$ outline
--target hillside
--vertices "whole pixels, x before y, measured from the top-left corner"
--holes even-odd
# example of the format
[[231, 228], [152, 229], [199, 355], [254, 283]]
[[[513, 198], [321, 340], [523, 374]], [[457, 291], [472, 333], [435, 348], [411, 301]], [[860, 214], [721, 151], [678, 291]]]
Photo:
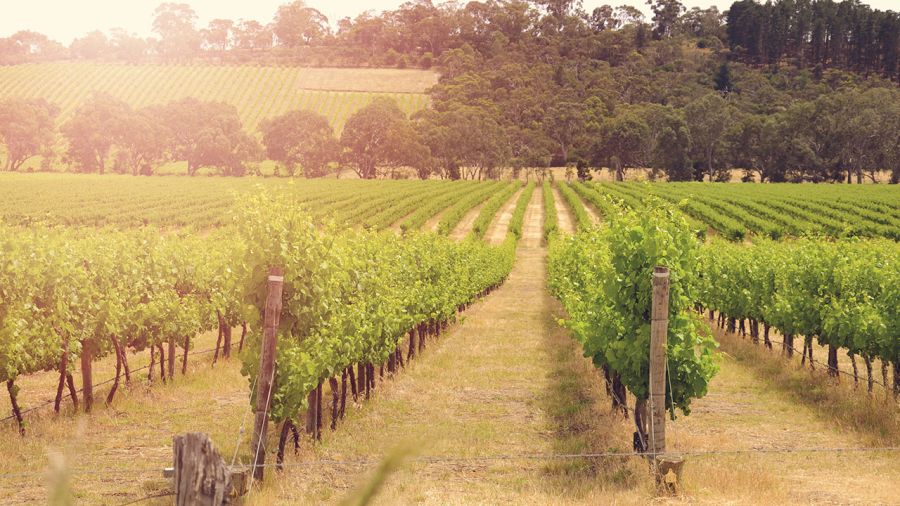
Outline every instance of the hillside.
[[105, 92], [135, 107], [160, 104], [187, 97], [226, 102], [236, 106], [246, 129], [254, 131], [262, 120], [294, 109], [307, 109], [326, 116], [338, 133], [351, 114], [381, 95], [393, 98], [404, 112], [409, 114], [425, 107], [428, 101], [425, 91], [437, 82], [437, 74], [430, 71], [406, 69], [348, 69], [250, 66], [172, 65], [129, 65], [90, 63], [39, 63], [0, 67], [0, 100], [12, 97], [43, 98], [61, 107], [60, 122], [65, 122], [92, 92]]

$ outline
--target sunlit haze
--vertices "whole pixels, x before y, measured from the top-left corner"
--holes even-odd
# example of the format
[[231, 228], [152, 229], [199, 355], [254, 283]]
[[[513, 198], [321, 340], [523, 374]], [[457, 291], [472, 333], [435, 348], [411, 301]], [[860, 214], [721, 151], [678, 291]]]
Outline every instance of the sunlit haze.
[[[141, 36], [151, 36], [152, 13], [163, 0], [30, 0], [5, 6], [0, 21], [0, 36], [8, 36], [20, 30], [30, 30], [42, 33], [66, 45], [73, 39], [93, 30], [107, 31], [113, 28], [121, 28]], [[263, 22], [271, 20], [278, 6], [289, 2], [285, 0], [263, 0], [245, 1], [193, 0], [188, 2], [197, 13], [200, 26], [205, 26], [210, 20], [218, 18], [235, 19], [253, 19]], [[341, 0], [309, 0], [307, 4], [318, 9], [327, 16], [332, 24], [345, 17], [354, 17], [364, 11], [393, 9], [402, 4], [402, 0], [371, 0], [364, 2]], [[649, 9], [643, 0], [585, 0], [582, 5], [587, 11], [604, 4], [618, 5], [627, 4], [633, 5], [648, 13]], [[723, 11], [731, 5], [732, 1], [684, 0], [683, 4], [689, 8], [716, 5]], [[897, 9], [897, 0], [872, 0], [865, 2], [877, 9]]]

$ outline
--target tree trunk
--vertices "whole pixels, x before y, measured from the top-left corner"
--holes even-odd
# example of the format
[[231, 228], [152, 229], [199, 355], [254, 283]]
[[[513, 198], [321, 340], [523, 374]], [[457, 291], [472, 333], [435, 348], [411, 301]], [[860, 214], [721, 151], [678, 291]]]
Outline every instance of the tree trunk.
[[338, 415], [339, 417], [339, 408], [340, 394], [337, 379], [333, 377], [329, 379], [329, 383], [332, 396], [332, 407], [331, 426], [331, 430], [336, 430]]
[[168, 359], [168, 369], [169, 379], [172, 380], [174, 379], [174, 371], [176, 355], [176, 344], [174, 338], [170, 338], [168, 344], [168, 350], [169, 354]]
[[25, 428], [21, 411], [17, 401], [18, 387], [14, 386], [14, 379], [7, 379], [7, 388], [11, 403], [13, 414], [18, 426], [21, 437], [25, 435]]
[[306, 414], [306, 419], [305, 428], [306, 432], [310, 437], [311, 439], [315, 439], [316, 417], [317, 410], [315, 405], [317, 400], [317, 389], [313, 388], [307, 395], [307, 402], [308, 406]]
[[888, 362], [884, 360], [881, 361], [882, 382], [884, 386], [886, 392], [890, 389], [890, 385], [888, 381]]
[[414, 329], [411, 329], [408, 334], [409, 334], [409, 345], [407, 355], [407, 361], [409, 361], [415, 357], [416, 342], [415, 341], [416, 334]]
[[128, 361], [127, 352], [127, 342], [120, 342], [122, 358], [123, 367], [125, 376], [125, 380], [126, 386], [131, 384], [131, 372]]
[[771, 350], [773, 347], [772, 343], [770, 340], [770, 328], [769, 324], [765, 323], [764, 324], [764, 343], [765, 347]]
[[280, 433], [276, 459], [276, 468], [278, 471], [282, 471], [285, 451], [286, 442], [291, 429], [291, 420], [287, 418], [283, 423]]
[[111, 336], [111, 340], [113, 344], [116, 357], [116, 372], [113, 384], [107, 396], [105, 404], [109, 406], [112, 402], [119, 385], [122, 367], [122, 351], [115, 336]]
[[188, 357], [190, 346], [190, 335], [186, 335], [184, 342], [184, 351], [182, 361], [182, 375], [186, 375], [187, 369]]
[[871, 360], [867, 355], [863, 355], [864, 364], [865, 364], [867, 372], [867, 391], [870, 396], [873, 392], [874, 382], [872, 364]]
[[358, 385], [353, 365], [350, 365], [347, 369], [347, 371], [350, 387], [354, 402], [358, 402]]
[[222, 330], [223, 332], [223, 348], [222, 350], [223, 358], [227, 359], [231, 357], [232, 339], [232, 329], [230, 325], [226, 322]]
[[65, 387], [69, 353], [68, 346], [68, 339], [64, 343], [64, 347], [59, 366], [59, 378], [57, 392], [54, 404], [54, 409], [55, 413], [59, 413], [63, 392]]
[[647, 451], [649, 442], [647, 424], [649, 416], [647, 407], [648, 403], [646, 399], [636, 399], [634, 411], [634, 419], [636, 430], [633, 437], [634, 449], [639, 453], [644, 453]]
[[813, 344], [811, 336], [805, 336], [804, 341], [807, 351], [808, 349], [809, 364], [811, 369], [815, 371], [815, 362], [813, 356]]
[[345, 412], [346, 401], [347, 393], [347, 371], [346, 369], [342, 371], [341, 380], [341, 395], [339, 413], [340, 418], [343, 419]]
[[166, 381], [165, 364], [165, 353], [162, 343], [157, 346], [159, 353], [159, 357], [160, 377], [163, 383], [167, 382]]
[[80, 359], [81, 359], [81, 367], [83, 386], [84, 412], [88, 413], [92, 410], [93, 401], [92, 365], [90, 344], [83, 341]]
[[322, 415], [323, 395], [323, 384], [320, 380], [316, 392], [317, 397], [316, 404], [316, 441], [321, 440], [321, 433], [323, 417]]
[[153, 378], [153, 373], [155, 369], [156, 351], [154, 346], [150, 344], [151, 360], [149, 367], [148, 378], [148, 382], [152, 384]]
[[244, 343], [245, 338], [247, 333], [247, 324], [244, 320], [244, 322], [242, 322], [242, 328], [240, 340], [239, 345], [239, 351], [242, 351]]
[[793, 342], [794, 336], [790, 333], [786, 333], [783, 337], [783, 341], [782, 345], [783, 349], [783, 353], [789, 358], [792, 358], [794, 351], [793, 346]]
[[222, 341], [223, 337], [223, 331], [222, 318], [220, 313], [217, 309], [218, 331], [213, 361], [211, 362], [215, 365], [219, 356]]
[[360, 362], [357, 366], [357, 380], [358, 382], [357, 389], [359, 396], [362, 396], [364, 392], [368, 392], [368, 382], [366, 378], [367, 369], [364, 363]]
[[[839, 380], [838, 358], [837, 353], [837, 347], [829, 344], [828, 353], [828, 375]], [[810, 352], [812, 347], [812, 344], [810, 344]], [[812, 357], [810, 360], [812, 364]]]
[[71, 398], [73, 403], [73, 409], [76, 413], [78, 410], [78, 399], [77, 392], [75, 388], [73, 375], [67, 371], [66, 376], [66, 382], [69, 392]]
[[621, 381], [620, 375], [615, 371], [611, 371], [612, 375], [612, 391], [614, 402], [614, 408], [618, 407], [623, 409], [624, 416], [627, 418], [628, 414], [627, 409], [626, 390], [625, 386]]
[[853, 371], [854, 385], [854, 390], [858, 388], [859, 378], [858, 372], [858, 368], [855, 354], [849, 351], [848, 355], [851, 361]]

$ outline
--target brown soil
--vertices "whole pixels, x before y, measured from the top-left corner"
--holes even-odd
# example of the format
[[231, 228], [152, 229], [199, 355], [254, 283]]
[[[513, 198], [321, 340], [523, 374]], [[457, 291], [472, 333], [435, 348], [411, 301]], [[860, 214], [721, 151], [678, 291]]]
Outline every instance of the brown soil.
[[464, 239], [471, 231], [473, 225], [485, 203], [481, 203], [470, 210], [457, 225], [449, 235], [450, 238], [459, 241]]
[[517, 203], [520, 196], [524, 190], [520, 189], [508, 200], [494, 217], [485, 234], [485, 240], [492, 245], [500, 245], [505, 239], [509, 229], [509, 225]]
[[556, 209], [557, 217], [557, 227], [560, 232], [566, 234], [573, 234], [576, 232], [574, 222], [570, 209], [565, 203], [561, 194], [556, 186], [553, 186], [553, 192], [554, 204]]

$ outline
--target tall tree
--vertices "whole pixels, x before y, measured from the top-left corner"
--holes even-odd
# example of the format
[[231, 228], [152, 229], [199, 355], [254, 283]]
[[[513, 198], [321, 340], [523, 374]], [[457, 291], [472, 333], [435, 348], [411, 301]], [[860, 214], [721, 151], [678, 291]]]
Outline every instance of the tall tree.
[[217, 169], [224, 175], [243, 175], [247, 170], [247, 163], [259, 159], [260, 149], [257, 141], [243, 130], [243, 126], [236, 108], [227, 103], [203, 101], [193, 98], [186, 98], [155, 109], [154, 113], [169, 130], [171, 137], [169, 144], [175, 159], [188, 161], [188, 175], [195, 175], [200, 168], [209, 167]]
[[155, 167], [164, 160], [167, 154], [170, 136], [167, 129], [153, 113], [153, 107], [125, 113], [121, 119], [114, 127], [112, 131], [114, 138], [114, 168], [117, 172], [135, 175], [151, 175]]
[[347, 121], [342, 132], [341, 139], [345, 159], [361, 179], [375, 179], [378, 175], [378, 169], [386, 167], [394, 169], [400, 166], [422, 163], [426, 161], [423, 155], [422, 144], [406, 116], [392, 99], [379, 97], [353, 114]]
[[339, 159], [340, 147], [333, 130], [326, 118], [314, 112], [303, 110], [295, 110], [265, 121], [260, 125], [267, 156], [282, 165], [290, 177], [301, 172], [307, 177], [320, 177], [325, 175], [328, 163]]
[[711, 181], [727, 180], [728, 172], [725, 162], [726, 137], [733, 111], [726, 101], [718, 93], [710, 93], [689, 103], [685, 108], [685, 114], [694, 148], [694, 158], [705, 166], [705, 172]]
[[285, 47], [294, 48], [309, 44], [324, 37], [328, 32], [328, 19], [319, 11], [306, 5], [302, 0], [298, 0], [281, 6], [277, 10], [273, 24], [273, 31], [280, 45]]
[[645, 151], [641, 148], [647, 141], [650, 134], [650, 129], [646, 122], [633, 111], [627, 110], [605, 119], [600, 126], [599, 135], [599, 141], [595, 144], [592, 157], [597, 165], [604, 163], [614, 172], [616, 181], [624, 181], [626, 170], [646, 163], [644, 157]]
[[59, 112], [59, 108], [43, 99], [31, 99], [11, 98], [0, 102], [0, 140], [6, 152], [5, 170], [16, 171], [29, 159], [51, 150], [55, 139], [55, 121]]
[[95, 93], [77, 109], [71, 119], [61, 129], [68, 142], [66, 159], [78, 171], [104, 173], [114, 145], [116, 141], [116, 132], [120, 130], [122, 123], [132, 112], [130, 107], [122, 101], [105, 93]]
[[201, 35], [196, 28], [197, 16], [195, 12], [188, 4], [180, 3], [162, 3], [154, 12], [153, 31], [160, 36], [159, 48], [162, 55], [168, 59], [177, 60], [189, 60], [197, 54], [203, 41]]
[[213, 19], [209, 24], [207, 28], [202, 32], [203, 41], [205, 46], [210, 49], [223, 52], [232, 47], [234, 40], [234, 30], [235, 26], [233, 21], [226, 19]]
[[686, 10], [683, 4], [678, 0], [647, 0], [647, 5], [649, 5], [653, 13], [653, 31], [654, 37], [658, 39], [665, 38], [672, 36], [680, 16]]

